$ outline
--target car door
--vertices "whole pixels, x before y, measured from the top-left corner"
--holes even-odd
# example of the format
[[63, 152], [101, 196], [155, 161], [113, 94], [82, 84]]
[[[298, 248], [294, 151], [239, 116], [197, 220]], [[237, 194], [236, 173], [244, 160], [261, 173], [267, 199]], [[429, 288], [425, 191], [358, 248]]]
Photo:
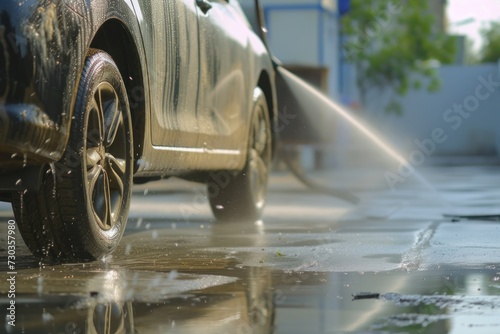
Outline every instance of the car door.
[[148, 69], [150, 82], [151, 114], [151, 129], [153, 145], [173, 148], [180, 147], [195, 148], [199, 142], [198, 135], [198, 121], [196, 116], [199, 72], [198, 50], [198, 31], [197, 14], [195, 0], [156, 0], [143, 2], [143, 8], [147, 7], [151, 19], [149, 23], [151, 40], [150, 49], [148, 53]]
[[200, 134], [200, 141], [204, 147], [230, 150], [241, 149], [246, 136], [247, 120], [249, 97], [249, 85], [245, 80], [245, 69], [250, 65], [245, 63], [248, 57], [246, 52], [248, 28], [241, 19], [241, 14], [235, 11], [227, 0], [195, 0], [197, 4], [199, 29], [200, 67], [200, 72], [198, 100], [198, 118]]

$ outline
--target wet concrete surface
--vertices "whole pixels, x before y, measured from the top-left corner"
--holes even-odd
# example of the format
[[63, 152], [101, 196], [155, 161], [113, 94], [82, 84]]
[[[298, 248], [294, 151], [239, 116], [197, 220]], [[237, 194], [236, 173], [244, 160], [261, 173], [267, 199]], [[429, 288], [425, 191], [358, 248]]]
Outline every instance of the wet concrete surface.
[[[223, 224], [214, 222], [202, 186], [172, 179], [135, 188], [127, 231], [118, 250], [105, 259], [92, 263], [54, 265], [37, 263], [18, 238], [16, 286], [16, 327], [7, 326], [7, 317], [0, 329], [2, 333], [223, 333], [500, 333], [500, 222], [495, 219], [500, 212], [500, 175], [497, 167], [435, 167], [425, 169], [425, 176], [435, 191], [409, 180], [391, 192], [383, 183], [368, 187], [360, 172], [315, 173], [322, 182], [353, 189], [362, 199], [361, 205], [354, 206], [327, 196], [310, 192], [284, 173], [272, 176], [268, 205], [263, 220], [255, 223], [237, 222]], [[0, 284], [0, 304], [5, 313], [9, 302], [6, 257], [6, 222], [13, 217], [8, 205], [0, 205], [2, 280]]]

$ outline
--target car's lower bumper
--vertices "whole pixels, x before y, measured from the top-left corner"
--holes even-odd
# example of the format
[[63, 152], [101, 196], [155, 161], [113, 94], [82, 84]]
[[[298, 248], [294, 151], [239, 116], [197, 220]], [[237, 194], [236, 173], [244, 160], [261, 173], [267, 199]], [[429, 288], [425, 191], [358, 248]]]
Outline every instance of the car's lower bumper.
[[23, 165], [35, 163], [47, 163], [59, 160], [62, 155], [61, 146], [63, 148], [65, 139], [56, 123], [51, 120], [38, 106], [27, 104], [5, 104], [0, 101], [0, 171], [6, 171], [18, 168]]

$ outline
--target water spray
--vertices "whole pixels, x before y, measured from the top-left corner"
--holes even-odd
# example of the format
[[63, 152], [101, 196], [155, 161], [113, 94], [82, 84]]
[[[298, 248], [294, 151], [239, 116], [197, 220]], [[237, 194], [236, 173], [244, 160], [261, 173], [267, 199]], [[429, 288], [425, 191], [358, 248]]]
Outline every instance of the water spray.
[[[410, 169], [414, 169], [406, 159], [371, 129], [355, 116], [346, 108], [338, 104], [309, 84], [280, 65], [276, 63], [276, 82], [279, 111], [286, 111], [286, 115], [292, 115], [296, 117], [280, 131], [280, 138], [282, 143], [292, 144], [303, 143], [331, 143], [334, 139], [334, 132], [331, 127], [340, 118], [347, 122], [383, 151], [386, 155], [402, 166]], [[357, 196], [345, 190], [326, 187], [310, 178], [290, 161], [289, 152], [282, 146], [280, 156], [292, 174], [301, 182], [313, 190], [336, 197], [354, 204], [358, 204], [360, 200]], [[433, 189], [416, 171], [414, 175], [425, 185]]]

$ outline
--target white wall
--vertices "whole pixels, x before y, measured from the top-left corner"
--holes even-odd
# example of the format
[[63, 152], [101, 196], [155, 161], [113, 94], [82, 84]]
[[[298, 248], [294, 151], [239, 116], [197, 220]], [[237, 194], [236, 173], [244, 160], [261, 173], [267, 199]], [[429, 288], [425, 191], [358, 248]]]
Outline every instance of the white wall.
[[[389, 115], [384, 112], [384, 106], [392, 92], [387, 91], [371, 95], [368, 99], [366, 107], [368, 111], [367, 119], [401, 149], [405, 151], [418, 148], [415, 143], [415, 139], [421, 141], [432, 136], [432, 132], [436, 129], [442, 129], [446, 137], [445, 141], [441, 143], [436, 143], [435, 155], [495, 155], [500, 136], [500, 84], [499, 67], [495, 64], [485, 64], [474, 66], [464, 66], [460, 65], [442, 66], [439, 71], [442, 84], [440, 92], [430, 93], [424, 90], [412, 91], [400, 100], [403, 110], [403, 116]], [[350, 96], [356, 100], [356, 90], [351, 81]], [[462, 106], [462, 114], [453, 111]]]
[[304, 65], [317, 65], [319, 57], [318, 50], [319, 50], [318, 27], [318, 21], [321, 14], [318, 10], [313, 9], [305, 10], [288, 10], [271, 10], [267, 11], [268, 33], [268, 40], [273, 54], [285, 64]]
[[284, 65], [298, 65], [316, 67], [329, 67], [329, 94], [335, 97], [339, 96], [339, 22], [337, 8], [337, 0], [262, 0], [261, 2], [264, 12], [268, 29], [268, 40], [273, 53]]

